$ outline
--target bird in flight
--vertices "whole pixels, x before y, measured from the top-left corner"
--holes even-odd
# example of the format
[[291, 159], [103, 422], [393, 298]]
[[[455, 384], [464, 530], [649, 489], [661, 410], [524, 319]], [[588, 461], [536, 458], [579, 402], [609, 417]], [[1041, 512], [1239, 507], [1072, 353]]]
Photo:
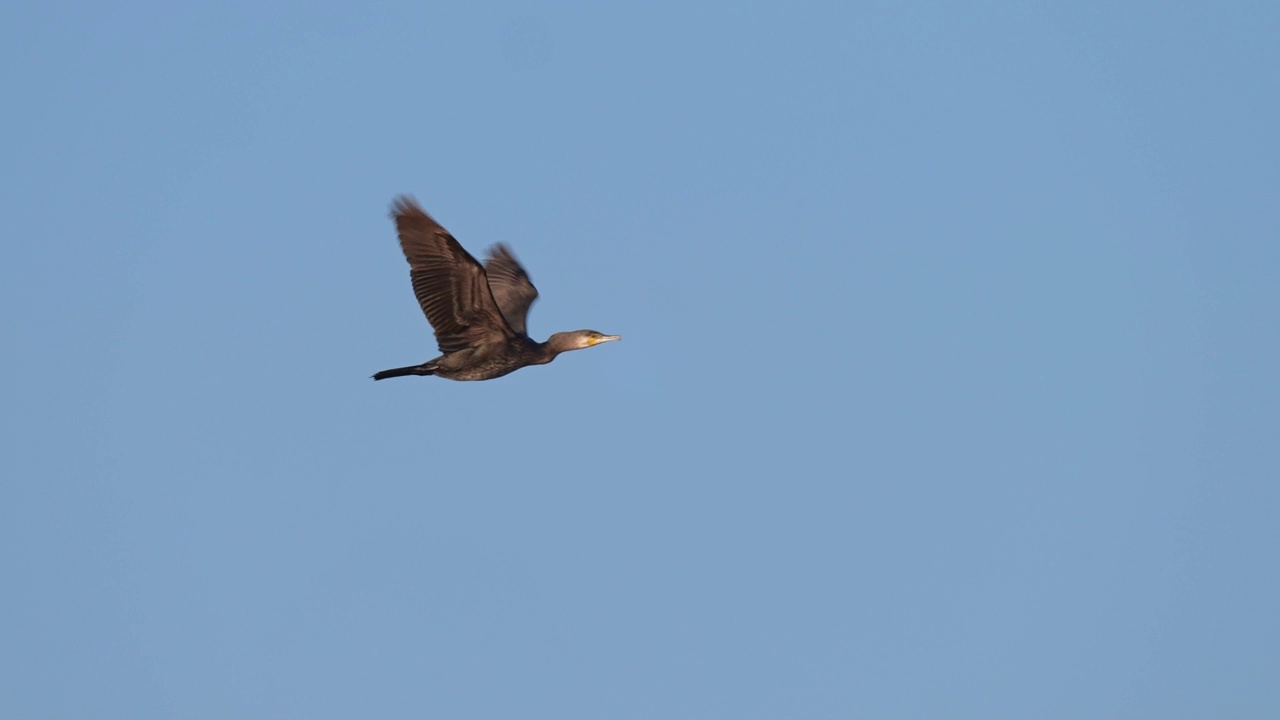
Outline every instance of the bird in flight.
[[504, 244], [493, 245], [483, 266], [448, 232], [424, 212], [414, 199], [402, 196], [394, 200], [391, 215], [395, 222], [401, 247], [409, 265], [414, 294], [434, 331], [441, 356], [421, 364], [385, 370], [371, 376], [376, 380], [410, 375], [435, 376], [463, 382], [498, 378], [526, 366], [550, 363], [562, 352], [585, 348], [622, 338], [590, 330], [554, 333], [544, 342], [533, 341], [526, 332], [526, 316], [538, 293], [524, 269]]

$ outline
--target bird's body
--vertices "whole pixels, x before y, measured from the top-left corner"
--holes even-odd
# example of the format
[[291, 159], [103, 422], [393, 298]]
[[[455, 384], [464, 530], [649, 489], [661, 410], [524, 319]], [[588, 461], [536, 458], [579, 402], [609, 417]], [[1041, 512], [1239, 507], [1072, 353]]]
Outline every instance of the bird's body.
[[485, 343], [444, 355], [421, 365], [383, 371], [372, 376], [377, 380], [404, 375], [433, 375], [453, 380], [466, 381], [488, 380], [503, 376], [528, 365], [549, 363], [556, 355], [548, 352], [542, 344], [525, 337], [515, 338], [508, 342]]
[[526, 366], [549, 363], [561, 353], [621, 338], [587, 330], [555, 334], [542, 343], [530, 339], [525, 329], [528, 309], [538, 294], [525, 271], [504, 244], [493, 247], [483, 267], [449, 233], [422, 210], [412, 198], [397, 198], [392, 210], [402, 249], [410, 265], [414, 292], [435, 333], [442, 355], [423, 364], [381, 371], [372, 377], [376, 380], [409, 375], [433, 375], [460, 381], [486, 380], [500, 377]]

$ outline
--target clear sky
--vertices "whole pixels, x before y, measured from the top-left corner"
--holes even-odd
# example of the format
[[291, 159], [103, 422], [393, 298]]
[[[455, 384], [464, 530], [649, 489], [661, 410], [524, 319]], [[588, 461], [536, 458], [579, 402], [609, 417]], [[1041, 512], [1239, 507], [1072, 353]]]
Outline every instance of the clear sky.
[[[1280, 4], [1140, 2], [524, 3], [6, 3], [0, 13], [0, 358], [0, 718], [1067, 718], [1272, 718], [1280, 716], [1280, 41]], [[368, 375], [436, 355], [386, 213], [398, 193], [412, 193], [472, 251], [509, 241], [540, 288], [530, 334], [590, 327], [625, 339], [483, 384]]]

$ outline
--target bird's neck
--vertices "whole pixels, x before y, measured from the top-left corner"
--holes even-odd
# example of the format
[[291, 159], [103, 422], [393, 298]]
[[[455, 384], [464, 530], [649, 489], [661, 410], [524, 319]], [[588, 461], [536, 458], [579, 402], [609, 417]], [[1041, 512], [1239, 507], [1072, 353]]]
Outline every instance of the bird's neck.
[[562, 332], [551, 335], [541, 346], [542, 352], [548, 357], [544, 362], [549, 362], [561, 353], [578, 348], [573, 333], [566, 333]]
[[559, 346], [552, 343], [554, 335], [545, 342], [539, 343], [534, 342], [536, 349], [532, 356], [531, 361], [535, 364], [544, 364], [549, 363], [555, 359], [563, 350]]

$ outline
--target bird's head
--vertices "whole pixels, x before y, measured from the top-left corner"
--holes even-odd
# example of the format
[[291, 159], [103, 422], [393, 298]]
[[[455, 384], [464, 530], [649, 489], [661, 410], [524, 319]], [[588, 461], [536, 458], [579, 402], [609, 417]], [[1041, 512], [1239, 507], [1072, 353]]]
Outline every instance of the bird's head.
[[576, 330], [578, 331], [556, 333], [550, 337], [547, 344], [558, 352], [581, 349], [607, 342], [621, 340], [619, 335], [606, 335], [593, 330]]

